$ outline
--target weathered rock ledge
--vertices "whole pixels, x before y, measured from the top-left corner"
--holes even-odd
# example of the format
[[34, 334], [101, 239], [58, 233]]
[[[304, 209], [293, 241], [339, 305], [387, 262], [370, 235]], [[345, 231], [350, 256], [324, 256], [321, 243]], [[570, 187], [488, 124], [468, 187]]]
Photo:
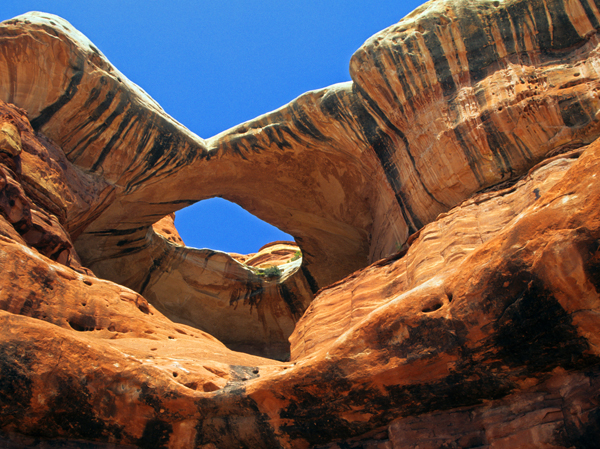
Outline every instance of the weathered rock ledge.
[[[600, 436], [600, 335], [600, 132], [598, 117], [600, 11], [593, 1], [460, 1], [430, 1], [400, 22], [368, 40], [351, 59], [352, 82], [305, 94], [278, 110], [205, 140], [190, 133], [115, 69], [89, 41], [60, 18], [36, 12], [0, 24], [0, 429], [0, 445], [18, 448], [68, 447], [251, 448], [555, 447], [595, 447]], [[291, 248], [257, 254], [254, 264], [282, 262], [280, 275], [273, 279], [234, 255], [182, 246], [169, 222], [154, 223], [187, 204], [219, 194], [295, 236], [303, 257], [287, 263]], [[289, 362], [233, 351], [231, 347], [280, 358], [290, 349]]]

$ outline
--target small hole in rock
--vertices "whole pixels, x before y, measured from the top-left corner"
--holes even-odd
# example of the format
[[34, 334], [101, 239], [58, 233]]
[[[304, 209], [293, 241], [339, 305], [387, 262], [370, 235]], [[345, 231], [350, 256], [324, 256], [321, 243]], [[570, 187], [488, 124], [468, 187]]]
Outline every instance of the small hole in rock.
[[156, 349], [158, 348], [152, 348], [149, 350], [154, 351], [158, 350]]
[[451, 293], [448, 293], [447, 295], [449, 304], [451, 301], [452, 303], [453, 298], [453, 294]]
[[178, 377], [178, 373], [177, 372], [173, 372], [173, 377]]
[[76, 323], [70, 322], [68, 322], [68, 323], [72, 329], [73, 329], [80, 332], [86, 330], [85, 328], [81, 326]]
[[212, 382], [206, 382], [203, 386], [203, 388], [202, 388], [204, 392], [210, 392], [219, 390], [220, 388], [219, 386]]
[[168, 336], [168, 339], [173, 340], [174, 340], [176, 339], [172, 336]]
[[92, 284], [92, 282], [86, 279], [83, 280], [84, 284], [85, 284], [89, 286], [93, 285]]
[[432, 312], [441, 308], [443, 304], [440, 302], [435, 302], [435, 303], [428, 305], [422, 309], [422, 312], [427, 313], [428, 313]]
[[93, 331], [95, 327], [91, 326], [91, 327], [77, 322], [71, 321], [67, 321], [71, 328], [76, 331], [81, 332], [86, 332]]

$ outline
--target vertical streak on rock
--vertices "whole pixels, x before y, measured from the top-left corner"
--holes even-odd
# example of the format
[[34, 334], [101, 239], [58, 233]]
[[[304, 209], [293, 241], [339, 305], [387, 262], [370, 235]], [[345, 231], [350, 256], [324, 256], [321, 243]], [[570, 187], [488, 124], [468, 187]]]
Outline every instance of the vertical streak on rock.
[[[398, 148], [398, 144], [391, 146], [386, 146], [380, 139], [377, 144], [371, 143], [374, 152], [380, 161], [386, 175], [387, 179], [394, 191], [397, 201], [401, 206], [401, 210], [405, 221], [409, 227], [409, 234], [417, 231], [422, 225], [416, 214], [412, 211], [410, 203], [402, 196], [404, 195], [401, 183], [400, 171], [392, 159], [394, 148]], [[384, 129], [389, 129], [393, 132], [380, 134], [387, 136], [389, 143], [391, 135], [402, 142], [406, 151], [400, 152], [401, 156], [408, 154], [408, 142], [405, 135], [388, 120], [375, 102], [368, 97], [358, 86], [354, 86], [363, 100], [367, 109], [373, 112], [372, 117], [379, 117], [386, 126]], [[366, 123], [367, 122], [363, 122], [363, 127]]]
[[550, 46], [554, 46], [554, 24], [553, 24], [550, 12], [548, 8], [547, 0], [542, 0], [542, 2], [544, 6], [544, 11], [548, 25], [548, 32], [550, 39]]
[[596, 30], [588, 17], [586, 10], [580, 0], [565, 0], [565, 11], [579, 36], [583, 38]]
[[461, 57], [459, 46], [462, 42], [462, 39], [458, 40], [455, 40], [455, 30], [460, 39], [460, 33], [453, 20], [450, 19], [450, 21], [442, 25], [438, 25], [434, 32], [437, 39], [437, 44], [442, 50], [446, 58], [448, 69], [447, 77], [451, 77], [454, 85], [452, 91], [449, 91], [446, 95], [455, 93], [456, 90], [462, 85], [461, 76], [464, 71], [463, 61]]
[[590, 20], [595, 28], [600, 27], [600, 12], [594, 0], [586, 0], [586, 2], [583, 6]]
[[[120, 118], [125, 113], [124, 117], [120, 121], [117, 131], [103, 148], [91, 167], [91, 172], [96, 172], [102, 165], [112, 149], [122, 138], [124, 129], [129, 125], [133, 115], [127, 113], [131, 106], [126, 96], [120, 93], [118, 102], [115, 108], [110, 115], [102, 120], [99, 125], [97, 120], [94, 121], [97, 123], [95, 132], [91, 135], [83, 136], [84, 142], [74, 144], [72, 152], [76, 153], [72, 156], [74, 162], [77, 162], [77, 154], [84, 152], [87, 146], [92, 143], [103, 134], [106, 129], [111, 126], [116, 119]], [[113, 96], [107, 94], [107, 100], [109, 97], [111, 105]]]
[[70, 68], [73, 72], [64, 93], [60, 96], [58, 100], [44, 108], [37, 117], [30, 121], [32, 126], [35, 130], [40, 130], [57, 112], [73, 99], [78, 90], [78, 87], [84, 75], [84, 71], [85, 61], [81, 55], [77, 55], [76, 59], [71, 63], [73, 64]]

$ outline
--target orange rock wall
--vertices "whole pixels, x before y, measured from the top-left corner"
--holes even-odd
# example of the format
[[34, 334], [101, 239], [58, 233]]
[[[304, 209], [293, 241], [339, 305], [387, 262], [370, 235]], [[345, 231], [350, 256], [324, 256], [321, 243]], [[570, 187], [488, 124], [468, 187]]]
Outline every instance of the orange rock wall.
[[373, 147], [386, 172], [387, 178], [401, 202], [412, 233], [481, 188], [522, 173], [550, 152], [566, 145], [589, 143], [599, 135], [598, 120], [597, 28], [600, 20], [598, 4], [591, 2], [544, 1], [464, 2], [436, 1], [424, 4], [397, 24], [371, 37], [352, 57], [350, 71], [356, 89], [372, 115], [379, 142]]
[[[24, 441], [20, 435], [145, 446], [158, 434], [163, 447], [290, 447], [335, 447], [339, 439], [348, 447], [400, 447], [407, 442], [429, 446], [478, 444], [484, 447], [527, 447], [531, 442], [565, 448], [595, 442], [599, 412], [596, 401], [600, 343], [597, 336], [599, 297], [600, 186], [595, 180], [600, 170], [600, 145], [596, 142], [580, 152], [557, 157], [532, 172], [512, 188], [485, 193], [455, 209], [421, 231], [403, 257], [383, 261], [320, 293], [300, 324], [313, 320], [315, 328], [331, 336], [333, 327], [318, 319], [343, 311], [348, 291], [358, 292], [362, 317], [345, 325], [337, 336], [323, 339], [287, 364], [233, 352], [205, 332], [169, 321], [135, 292], [113, 283], [76, 272], [7, 237], [2, 237], [2, 280], [0, 366], [4, 375], [0, 385], [1, 441]], [[436, 259], [444, 246], [467, 254], [449, 259], [405, 282], [407, 261]], [[462, 246], [460, 229], [467, 233], [477, 210], [486, 212], [485, 242]], [[438, 226], [450, 229], [446, 244], [434, 244], [431, 230]], [[338, 303], [331, 301], [331, 290], [338, 289]]]

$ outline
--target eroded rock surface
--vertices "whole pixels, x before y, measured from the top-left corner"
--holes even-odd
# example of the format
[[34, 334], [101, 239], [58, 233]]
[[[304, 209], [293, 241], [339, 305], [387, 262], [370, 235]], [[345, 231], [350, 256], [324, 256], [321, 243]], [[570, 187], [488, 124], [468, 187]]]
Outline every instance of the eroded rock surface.
[[[277, 276], [267, 276], [260, 269], [238, 262], [229, 254], [185, 247], [173, 225], [173, 216], [166, 216], [146, 230], [146, 248], [127, 257], [114, 259], [112, 268], [127, 285], [144, 294], [160, 311], [169, 315], [171, 319], [207, 331], [232, 348], [281, 360], [289, 359], [288, 337], [312, 298], [312, 291], [300, 268], [300, 260], [282, 264]], [[49, 258], [87, 275], [93, 273], [82, 264], [70, 238], [77, 233], [80, 220], [92, 219], [111, 190], [105, 181], [80, 169], [69, 162], [58, 147], [42, 135], [33, 131], [24, 111], [0, 101], [0, 127], [7, 130], [0, 168], [1, 207], [0, 234], [33, 248]], [[272, 251], [266, 249], [254, 257], [267, 257]], [[288, 246], [283, 251], [299, 250], [296, 246]], [[121, 246], [128, 242], [124, 237]]]
[[[3, 292], [12, 292], [2, 304], [2, 396], [2, 429], [7, 440], [24, 441], [17, 434], [48, 438], [68, 438], [146, 446], [155, 440], [165, 447], [322, 447], [340, 438], [346, 446], [333, 442], [327, 447], [403, 447], [407, 441], [427, 447], [477, 444], [483, 447], [527, 447], [532, 444], [560, 447], [590, 447], [598, 431], [599, 320], [600, 186], [595, 180], [600, 170], [600, 144], [596, 143], [547, 161], [510, 188], [481, 194], [424, 228], [404, 255], [384, 260], [321, 292], [294, 333], [293, 362], [283, 364], [230, 351], [209, 335], [189, 327], [171, 323], [135, 292], [110, 282], [82, 275], [4, 236], [2, 244]], [[310, 346], [304, 329], [310, 320], [321, 339]], [[443, 240], [434, 238], [440, 226], [450, 231]], [[424, 258], [435, 270], [416, 269]], [[349, 319], [341, 317], [350, 304]]]
[[[269, 275], [269, 271], [241, 263], [229, 254], [208, 249], [187, 248], [172, 243], [149, 230], [148, 240], [152, 251], [140, 252], [138, 258], [132, 257], [118, 261], [122, 275], [128, 274], [126, 285], [134, 285], [155, 307], [175, 321], [197, 327], [209, 333], [233, 349], [282, 360], [289, 359], [289, 336], [313, 297], [310, 285], [306, 280], [300, 267], [301, 260], [280, 265], [275, 275]], [[158, 268], [146, 272], [140, 271], [139, 267], [152, 263], [147, 260], [148, 253]], [[164, 272], [160, 267], [168, 267]]]
[[246, 255], [234, 255], [235, 258], [249, 265], [260, 268], [264, 268], [272, 266], [280, 266], [299, 259], [301, 256], [301, 252], [295, 242], [275, 241], [261, 247], [257, 253]]
[[185, 245], [174, 224], [175, 218], [175, 214], [171, 213], [158, 221], [152, 225], [153, 231], [170, 241], [179, 245], [185, 246]]
[[[590, 1], [463, 1], [432, 1], [365, 43], [351, 59], [352, 82], [306, 94], [278, 110], [204, 141], [173, 121], [150, 98], [113, 68], [91, 43], [59, 18], [32, 13], [0, 25], [0, 98], [10, 104], [0, 106], [0, 444], [10, 447], [87, 444], [92, 447], [251, 448], [554, 447], [596, 447], [600, 431], [598, 380], [600, 373], [600, 145], [598, 138], [598, 5]], [[295, 236], [303, 257], [292, 261], [268, 248], [252, 262], [226, 253], [182, 247], [169, 224], [152, 225], [184, 204], [220, 194]], [[282, 362], [233, 351], [231, 347], [281, 356], [287, 334], [291, 342], [291, 361]], [[260, 273], [262, 263], [280, 266], [277, 278]]]

